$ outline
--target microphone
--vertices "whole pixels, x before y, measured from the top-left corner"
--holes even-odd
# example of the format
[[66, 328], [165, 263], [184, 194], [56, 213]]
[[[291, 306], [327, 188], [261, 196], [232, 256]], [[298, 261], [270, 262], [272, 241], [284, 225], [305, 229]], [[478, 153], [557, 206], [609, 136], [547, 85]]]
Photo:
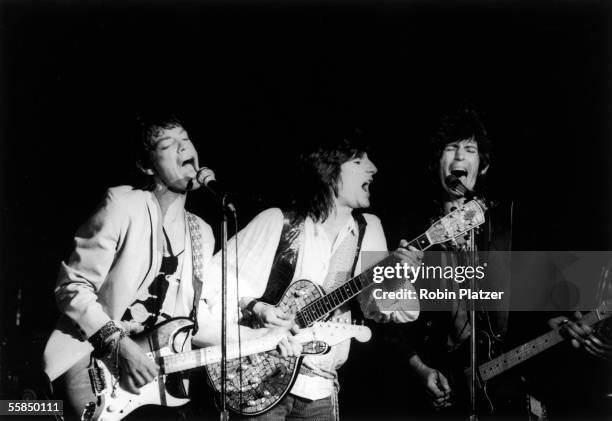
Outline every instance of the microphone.
[[475, 192], [469, 189], [463, 184], [459, 178], [452, 174], [446, 177], [445, 183], [449, 189], [455, 192], [469, 200], [473, 199], [476, 195]]
[[197, 172], [196, 179], [198, 183], [206, 187], [208, 191], [220, 201], [222, 205], [233, 213], [237, 213], [235, 207], [228, 199], [228, 194], [217, 181], [213, 172], [209, 168], [205, 167], [201, 167]]

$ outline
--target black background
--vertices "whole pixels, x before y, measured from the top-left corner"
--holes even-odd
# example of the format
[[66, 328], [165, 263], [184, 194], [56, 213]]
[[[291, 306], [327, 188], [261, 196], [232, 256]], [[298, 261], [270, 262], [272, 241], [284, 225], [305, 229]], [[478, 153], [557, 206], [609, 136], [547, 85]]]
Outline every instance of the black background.
[[[211, 166], [235, 195], [243, 226], [260, 209], [289, 202], [294, 164], [300, 147], [320, 134], [342, 127], [361, 127], [371, 139], [371, 157], [379, 169], [372, 191], [373, 212], [382, 218], [391, 247], [402, 237], [414, 236], [424, 228], [423, 203], [430, 187], [427, 171], [427, 140], [439, 115], [466, 103], [479, 109], [495, 147], [490, 182], [494, 196], [515, 200], [515, 245], [522, 250], [610, 250], [612, 237], [610, 164], [611, 60], [609, 1], [463, 2], [419, 1], [341, 2], [152, 2], [2, 1], [1, 6], [2, 141], [1, 146], [1, 272], [3, 368], [18, 372], [23, 364], [32, 364], [57, 316], [52, 293], [59, 261], [69, 256], [74, 230], [82, 223], [109, 186], [129, 183], [134, 169], [130, 141], [135, 116], [145, 108], [173, 109], [181, 116], [198, 149], [201, 163]], [[192, 193], [187, 206], [213, 224], [219, 220], [212, 199], [202, 192]], [[15, 381], [4, 383], [5, 391], [15, 386]], [[412, 232], [397, 232], [399, 227], [409, 226]]]

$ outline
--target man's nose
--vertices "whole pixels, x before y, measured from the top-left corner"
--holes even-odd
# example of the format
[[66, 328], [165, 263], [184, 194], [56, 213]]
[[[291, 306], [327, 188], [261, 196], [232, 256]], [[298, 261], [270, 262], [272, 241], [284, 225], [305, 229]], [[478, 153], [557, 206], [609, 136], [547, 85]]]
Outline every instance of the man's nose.
[[465, 155], [464, 156], [464, 151], [462, 148], [458, 147], [455, 152], [455, 160], [463, 160]]
[[367, 170], [368, 173], [372, 174], [372, 175], [377, 173], [377, 168], [373, 162], [372, 161], [368, 161], [368, 165]]

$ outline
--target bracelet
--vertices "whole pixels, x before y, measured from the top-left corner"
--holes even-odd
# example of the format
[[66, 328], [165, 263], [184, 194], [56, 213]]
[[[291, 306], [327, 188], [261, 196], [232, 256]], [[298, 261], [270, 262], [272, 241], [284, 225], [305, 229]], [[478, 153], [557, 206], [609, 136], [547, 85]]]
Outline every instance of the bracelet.
[[250, 301], [245, 308], [245, 311], [250, 313], [253, 314], [254, 314], [254, 307], [258, 302], [259, 304], [259, 300], [255, 299], [254, 299]]
[[256, 299], [252, 299], [242, 310], [242, 317], [243, 315], [242, 323], [253, 326], [259, 323], [259, 319], [258, 315], [254, 312], [254, 308], [256, 304], [260, 302], [260, 301]]
[[[100, 358], [108, 355], [112, 349], [110, 345], [120, 340], [127, 335], [123, 328], [118, 326], [115, 322], [111, 320], [104, 325], [88, 339], [94, 349], [94, 357]], [[114, 337], [117, 332], [119, 336], [116, 340]]]
[[125, 331], [121, 330], [118, 335], [112, 335], [106, 344], [106, 345], [103, 352], [104, 352], [103, 356], [106, 357], [110, 355], [114, 352], [117, 353], [118, 351], [118, 347], [119, 343], [126, 335]]

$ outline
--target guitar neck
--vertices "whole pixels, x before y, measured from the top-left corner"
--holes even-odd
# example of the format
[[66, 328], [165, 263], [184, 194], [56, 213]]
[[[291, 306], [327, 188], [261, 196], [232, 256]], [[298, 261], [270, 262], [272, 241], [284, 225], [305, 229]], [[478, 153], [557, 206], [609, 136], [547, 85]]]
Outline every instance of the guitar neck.
[[[324, 319], [330, 313], [341, 306], [373, 284], [373, 272], [375, 267], [380, 266], [394, 266], [402, 262], [402, 258], [396, 253], [390, 253], [390, 254], [360, 274], [323, 296], [312, 302], [296, 313], [296, 322], [302, 327], [306, 327], [317, 321]], [[407, 247], [412, 246], [423, 251], [429, 248], [432, 244], [428, 238], [426, 232], [409, 242]]]
[[[483, 381], [486, 381], [527, 360], [559, 343], [565, 339], [559, 332], [559, 330], [553, 330], [532, 340], [505, 353], [479, 366], [479, 372]], [[599, 319], [598, 313], [594, 311], [589, 313], [582, 318], [583, 322], [589, 325], [596, 323]]]
[[[160, 364], [162, 371], [166, 374], [187, 370], [211, 364], [218, 363], [221, 361], [221, 346], [213, 346], [196, 350], [164, 356], [160, 358]], [[228, 360], [267, 351], [274, 349], [284, 335], [266, 335], [254, 340], [247, 341], [243, 343], [240, 350], [236, 343], [228, 344], [227, 351], [227, 358]]]

